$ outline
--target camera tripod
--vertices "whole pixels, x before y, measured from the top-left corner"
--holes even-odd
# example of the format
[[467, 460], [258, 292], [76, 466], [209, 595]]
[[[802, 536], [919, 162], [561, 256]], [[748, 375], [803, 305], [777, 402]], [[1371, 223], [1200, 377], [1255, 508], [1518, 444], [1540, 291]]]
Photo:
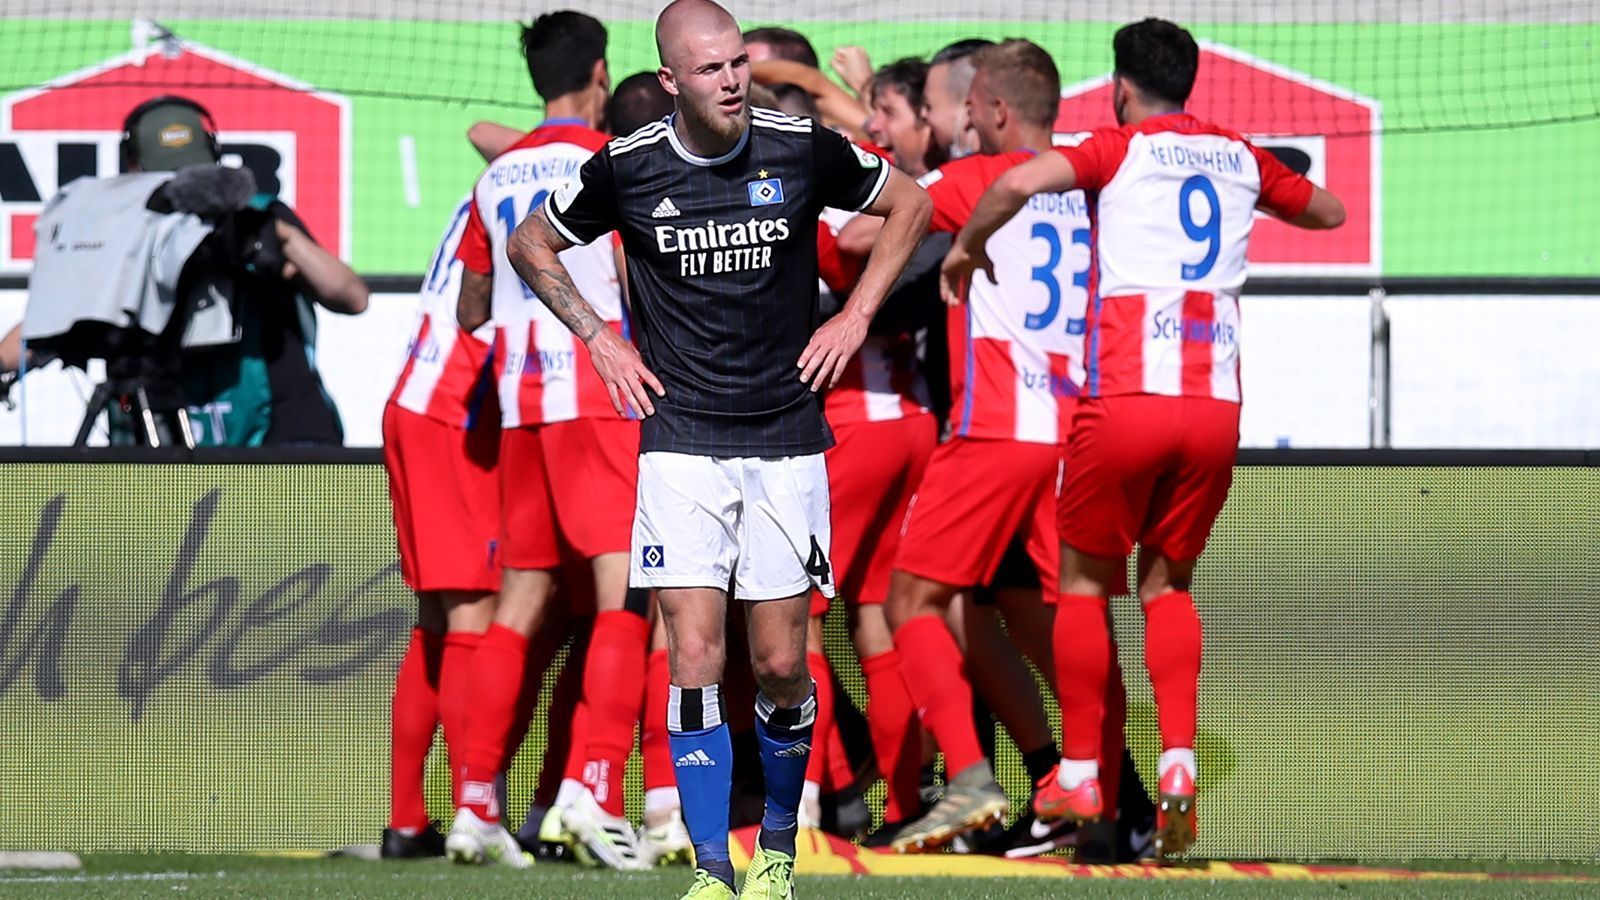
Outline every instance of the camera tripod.
[[[175, 385], [138, 376], [109, 377], [96, 386], [91, 395], [73, 445], [78, 448], [86, 446], [96, 420], [103, 411], [109, 418], [119, 414], [130, 416], [133, 420], [130, 430], [135, 445], [151, 447], [178, 446], [193, 449], [195, 445], [194, 434], [182, 391]], [[111, 430], [114, 440], [116, 432], [114, 426]]]

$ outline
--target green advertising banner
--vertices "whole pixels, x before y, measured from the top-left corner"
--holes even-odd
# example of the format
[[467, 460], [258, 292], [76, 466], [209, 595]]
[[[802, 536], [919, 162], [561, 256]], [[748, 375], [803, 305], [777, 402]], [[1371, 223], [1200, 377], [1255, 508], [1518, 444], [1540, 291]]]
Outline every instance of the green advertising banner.
[[[195, 19], [162, 23], [182, 40], [164, 40], [121, 19], [0, 19], [0, 241], [0, 272], [25, 272], [32, 255], [32, 219], [63, 179], [115, 169], [116, 128], [134, 102], [160, 92], [188, 92], [212, 107], [225, 140], [246, 163], [275, 174], [321, 241], [337, 245], [364, 274], [420, 273], [449, 214], [482, 165], [463, 137], [471, 122], [488, 118], [527, 128], [540, 119], [511, 19], [501, 22], [340, 19]], [[1600, 25], [1522, 22], [1511, 24], [1308, 24], [1240, 22], [1194, 24], [1207, 49], [1195, 109], [1254, 135], [1279, 135], [1344, 195], [1353, 215], [1344, 232], [1310, 242], [1284, 234], [1251, 249], [1260, 273], [1411, 276], [1596, 276], [1600, 269], [1600, 105]], [[877, 63], [927, 54], [959, 38], [1026, 36], [1053, 52], [1066, 87], [1060, 131], [1085, 129], [1110, 110], [1093, 92], [1110, 67], [1111, 22], [1073, 20], [1069, 3], [1054, 21], [933, 22], [907, 11], [902, 21], [800, 21], [825, 61], [837, 45], [861, 44]], [[657, 65], [650, 23], [642, 7], [638, 16], [609, 22], [612, 79]]]
[[[1197, 854], [1212, 858], [1591, 858], [1600, 841], [1590, 760], [1600, 736], [1600, 617], [1591, 586], [1600, 576], [1600, 549], [1594, 541], [1600, 469], [1243, 467], [1197, 580], [1207, 639], [1199, 740], [1202, 824]], [[386, 817], [388, 691], [412, 618], [412, 601], [397, 577], [384, 473], [370, 465], [207, 465], [25, 464], [4, 466], [0, 535], [0, 778], [8, 802], [0, 823], [0, 846], [12, 849], [244, 851], [318, 849], [375, 840]], [[1158, 751], [1135, 603], [1124, 598], [1115, 608], [1131, 702], [1130, 741], [1142, 771], [1151, 772]], [[541, 710], [512, 780], [513, 820], [524, 810], [546, 724]], [[1028, 781], [1012, 747], [997, 756], [1002, 782], [1020, 800]], [[435, 764], [428, 791], [434, 810], [447, 814], [443, 767]], [[834, 659], [859, 705], [862, 685], [845, 652]], [[636, 779], [628, 787], [631, 810], [640, 800]]]

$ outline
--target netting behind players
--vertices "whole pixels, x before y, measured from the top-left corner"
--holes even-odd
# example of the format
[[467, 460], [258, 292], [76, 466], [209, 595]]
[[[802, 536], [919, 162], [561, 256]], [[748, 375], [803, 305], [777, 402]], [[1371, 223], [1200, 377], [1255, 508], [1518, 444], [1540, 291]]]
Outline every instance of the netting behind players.
[[[1582, 2], [1363, 2], [1165, 0], [1138, 8], [1188, 24], [1208, 44], [1192, 109], [1252, 135], [1273, 135], [1341, 193], [1353, 213], [1338, 250], [1280, 260], [1279, 271], [1405, 275], [1593, 275], [1600, 271], [1600, 177], [1584, 162], [1600, 155], [1600, 65], [1596, 6]], [[9, 218], [28, 215], [53, 191], [58, 170], [81, 170], [58, 159], [61, 143], [98, 142], [102, 169], [115, 166], [114, 132], [135, 99], [168, 90], [198, 95], [213, 108], [224, 133], [293, 158], [281, 170], [298, 205], [334, 204], [323, 233], [364, 273], [419, 273], [450, 207], [481, 165], [463, 139], [467, 124], [484, 117], [528, 127], [540, 114], [519, 54], [515, 21], [531, 14], [526, 4], [284, 0], [132, 3], [125, 0], [15, 0], [0, 21], [0, 93], [8, 95], [0, 122], [0, 199]], [[1067, 89], [1059, 128], [1071, 132], [1110, 121], [1102, 80], [1110, 69], [1110, 34], [1135, 11], [1103, 0], [1019, 0], [980, 8], [955, 0], [895, 0], [867, 6], [835, 0], [805, 4], [758, 1], [730, 4], [744, 25], [790, 24], [807, 34], [826, 63], [837, 45], [863, 45], [876, 63], [930, 53], [962, 37], [1028, 36], [1052, 51]], [[610, 69], [616, 79], [657, 65], [650, 23], [659, 4], [631, 0], [574, 4], [602, 18], [611, 29]], [[0, 235], [3, 268], [24, 271], [30, 248], [21, 218]], [[290, 95], [312, 93], [333, 111], [330, 125]], [[315, 186], [302, 180], [314, 171], [329, 177]]]
[[[1588, 587], [1600, 576], [1600, 551], [1592, 540], [1600, 513], [1600, 468], [1242, 468], [1198, 579], [1207, 640], [1198, 746], [1204, 823], [1196, 853], [1211, 858], [1588, 858], [1600, 841], [1589, 762], [1600, 735], [1600, 616]], [[0, 548], [0, 782], [6, 786], [0, 846], [17, 849], [241, 851], [319, 849], [375, 840], [386, 818], [388, 713], [394, 670], [413, 619], [413, 602], [397, 577], [384, 476], [378, 466], [155, 466], [68, 464], [7, 465]], [[1115, 610], [1131, 696], [1129, 744], [1147, 776], [1158, 751], [1135, 606], [1121, 599]], [[512, 776], [510, 820], [521, 821], [547, 730], [548, 677], [528, 743]], [[1028, 779], [1013, 748], [1001, 740], [997, 771], [1014, 798], [1024, 797]], [[835, 621], [829, 639], [836, 665], [859, 705], [863, 688]], [[436, 756], [429, 779], [431, 809], [448, 816], [446, 772]], [[635, 765], [627, 802], [635, 816], [641, 804]]]

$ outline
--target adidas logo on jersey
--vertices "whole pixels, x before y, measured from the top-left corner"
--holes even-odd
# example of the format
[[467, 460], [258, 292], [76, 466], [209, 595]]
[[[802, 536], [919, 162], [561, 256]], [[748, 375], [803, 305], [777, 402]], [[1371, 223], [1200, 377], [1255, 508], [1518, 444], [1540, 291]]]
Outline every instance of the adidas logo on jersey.
[[781, 758], [800, 758], [808, 755], [810, 751], [810, 743], [802, 742], [789, 747], [775, 751], [774, 756]]
[[664, 198], [654, 209], [651, 216], [658, 219], [663, 218], [676, 217], [680, 215], [680, 211], [673, 203], [670, 198]]
[[702, 750], [697, 749], [676, 759], [675, 765], [680, 767], [699, 766], [715, 766], [716, 762], [712, 759]]

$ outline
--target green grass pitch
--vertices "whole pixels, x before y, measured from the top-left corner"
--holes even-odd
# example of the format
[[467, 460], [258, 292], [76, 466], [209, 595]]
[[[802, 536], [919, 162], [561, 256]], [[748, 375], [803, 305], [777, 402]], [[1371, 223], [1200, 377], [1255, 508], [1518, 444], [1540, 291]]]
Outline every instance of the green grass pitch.
[[[90, 855], [81, 872], [0, 871], [0, 897], [163, 898], [261, 897], [419, 898], [471, 897], [477, 900], [580, 897], [625, 900], [636, 898], [676, 898], [689, 882], [689, 870], [680, 868], [625, 875], [546, 863], [528, 871], [455, 867], [441, 861], [380, 863], [356, 860], [162, 854], [156, 855]], [[1600, 896], [1600, 884], [1527, 881], [1273, 881], [1147, 880], [994, 878], [990, 879], [803, 876], [796, 883], [801, 900], [889, 900], [953, 900], [957, 898], [1148, 898], [1154, 900], [1201, 898], [1465, 898], [1575, 898]], [[1600, 865], [1525, 865], [1453, 863], [1448, 869], [1600, 877]]]

